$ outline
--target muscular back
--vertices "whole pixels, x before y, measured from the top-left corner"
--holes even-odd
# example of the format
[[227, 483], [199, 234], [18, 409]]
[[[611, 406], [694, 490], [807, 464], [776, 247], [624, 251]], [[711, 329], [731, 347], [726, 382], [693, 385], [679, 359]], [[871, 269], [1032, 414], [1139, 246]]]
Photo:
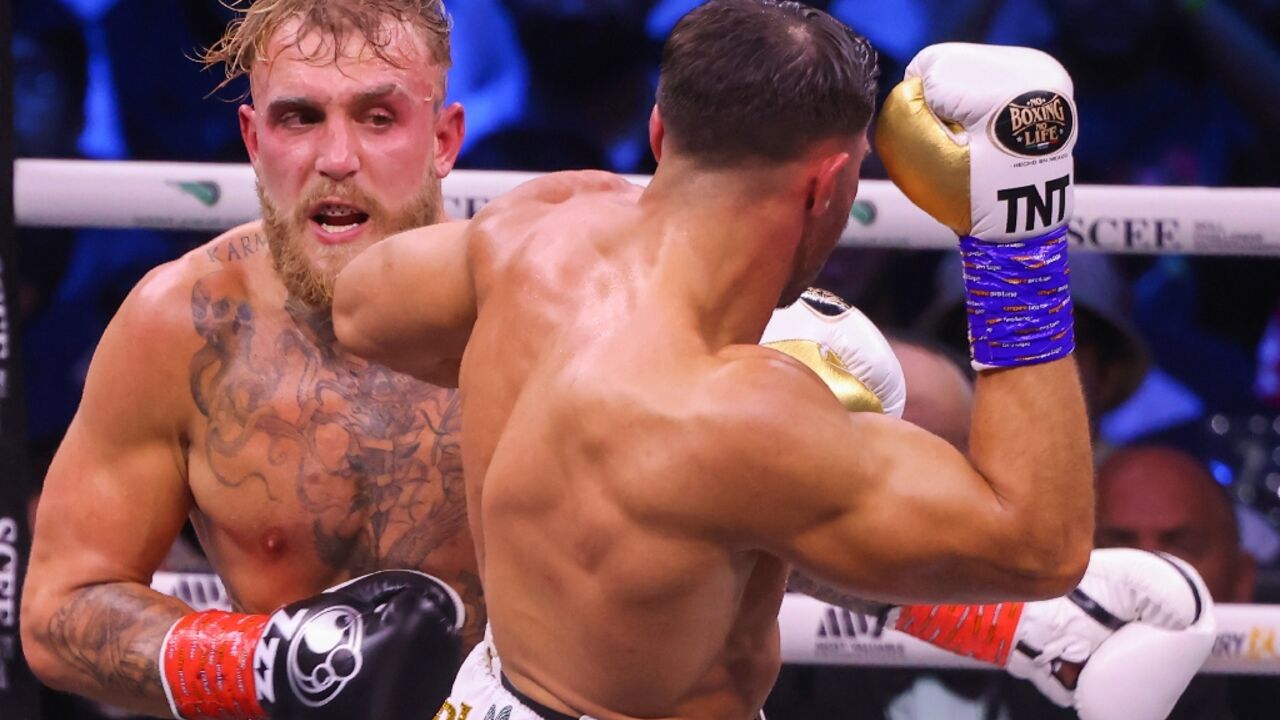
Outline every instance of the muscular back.
[[536, 699], [577, 712], [650, 716], [678, 709], [679, 717], [746, 717], [761, 705], [778, 669], [776, 617], [786, 571], [780, 561], [734, 544], [681, 504], [704, 484], [731, 482], [736, 471], [730, 452], [708, 449], [707, 437], [732, 432], [716, 414], [721, 383], [714, 379], [728, 361], [715, 355], [674, 310], [668, 266], [673, 240], [640, 213], [638, 189], [599, 174], [553, 176], [518, 191], [472, 225], [470, 243], [479, 314], [461, 366], [468, 499], [498, 650], [513, 681]]

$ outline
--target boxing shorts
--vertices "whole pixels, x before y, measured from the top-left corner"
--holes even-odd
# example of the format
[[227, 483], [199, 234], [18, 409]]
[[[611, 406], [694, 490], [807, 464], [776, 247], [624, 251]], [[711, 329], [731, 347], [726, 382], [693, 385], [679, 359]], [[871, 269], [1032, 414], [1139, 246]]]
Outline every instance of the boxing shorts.
[[[595, 720], [588, 716], [569, 715], [549, 708], [530, 698], [514, 687], [502, 672], [500, 660], [492, 643], [491, 633], [487, 627], [484, 640], [474, 648], [459, 670], [449, 697], [433, 720]], [[766, 720], [761, 712], [758, 720]]]
[[484, 640], [473, 649], [459, 670], [449, 697], [436, 715], [434, 720], [593, 720], [586, 716], [569, 715], [549, 708], [529, 698], [514, 687], [502, 673], [501, 662], [493, 645], [490, 631], [486, 629]]

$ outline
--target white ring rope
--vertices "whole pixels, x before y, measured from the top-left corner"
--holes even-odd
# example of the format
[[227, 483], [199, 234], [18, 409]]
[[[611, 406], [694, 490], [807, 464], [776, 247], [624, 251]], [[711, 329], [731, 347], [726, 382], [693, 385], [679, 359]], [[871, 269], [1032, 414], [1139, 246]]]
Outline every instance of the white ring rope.
[[[802, 595], [786, 594], [779, 614], [782, 658], [789, 663], [852, 666], [969, 669], [993, 669], [990, 665], [953, 655], [915, 638], [891, 629], [877, 629], [876, 618], [859, 614]], [[1266, 605], [1218, 604], [1215, 609], [1218, 626], [1218, 637], [1211, 655], [1202, 669], [1202, 673], [1273, 675], [1280, 673], [1280, 608]], [[157, 572], [153, 578], [151, 588], [183, 600], [197, 610], [231, 610], [229, 597], [219, 578], [214, 574]]]
[[[135, 227], [221, 231], [258, 217], [259, 206], [249, 165], [21, 159], [15, 162], [14, 199], [18, 226], [67, 227]], [[1071, 227], [1071, 238], [1080, 249], [1110, 252], [1227, 255], [1280, 255], [1280, 189], [1104, 186], [1078, 186]], [[847, 245], [946, 250], [955, 246], [954, 235], [914, 206], [888, 181], [864, 181], [842, 243]], [[494, 171], [455, 171], [443, 182], [448, 211], [456, 217], [469, 217], [490, 199], [538, 174]], [[633, 180], [642, 184], [648, 179], [637, 175]]]

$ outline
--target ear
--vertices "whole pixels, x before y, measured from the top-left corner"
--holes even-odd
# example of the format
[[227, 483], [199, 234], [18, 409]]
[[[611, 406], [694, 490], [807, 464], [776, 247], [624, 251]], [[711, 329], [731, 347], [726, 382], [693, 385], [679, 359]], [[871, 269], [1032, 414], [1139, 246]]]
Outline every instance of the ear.
[[665, 126], [657, 104], [653, 108], [649, 122], [649, 134], [650, 146], [656, 161], [661, 162], [662, 152], [662, 144], [665, 137]]
[[437, 177], [443, 178], [451, 172], [457, 160], [465, 134], [465, 111], [460, 103], [455, 102], [441, 110], [435, 126], [435, 156], [434, 167]]
[[258, 155], [258, 133], [256, 125], [256, 111], [250, 104], [241, 104], [238, 109], [238, 116], [240, 129], [243, 141], [249, 157], [250, 163], [256, 166]]
[[851, 159], [849, 153], [839, 153], [823, 157], [818, 160], [814, 174], [810, 180], [811, 193], [808, 208], [811, 215], [823, 215], [828, 211], [837, 191], [840, 174], [849, 163]]

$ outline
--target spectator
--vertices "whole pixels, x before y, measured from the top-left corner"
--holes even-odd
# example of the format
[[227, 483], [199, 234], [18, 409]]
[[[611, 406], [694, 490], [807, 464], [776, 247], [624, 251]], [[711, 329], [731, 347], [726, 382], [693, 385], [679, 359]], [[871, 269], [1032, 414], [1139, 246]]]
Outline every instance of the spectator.
[[1169, 553], [1187, 560], [1200, 572], [1217, 602], [1248, 602], [1252, 600], [1255, 575], [1254, 559], [1241, 549], [1237, 520], [1232, 501], [1205, 466], [1189, 454], [1168, 446], [1151, 445], [1130, 447], [1116, 451], [1099, 467], [1097, 489], [1098, 512], [1097, 543], [1098, 547], [1132, 547]]

